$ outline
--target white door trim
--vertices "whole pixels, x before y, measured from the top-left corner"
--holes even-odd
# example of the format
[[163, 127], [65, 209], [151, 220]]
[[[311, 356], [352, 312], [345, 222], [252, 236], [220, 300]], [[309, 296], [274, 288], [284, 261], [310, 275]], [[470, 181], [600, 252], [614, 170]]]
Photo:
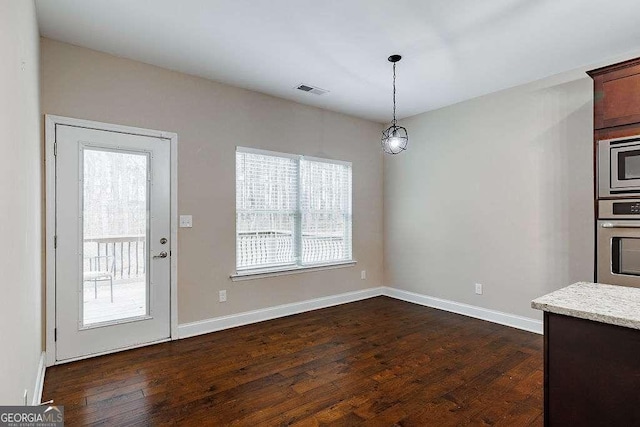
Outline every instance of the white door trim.
[[166, 139], [170, 141], [171, 170], [170, 197], [171, 227], [171, 253], [170, 302], [170, 328], [172, 341], [178, 338], [177, 288], [178, 246], [177, 242], [178, 222], [177, 195], [177, 148], [178, 138], [176, 133], [103, 123], [99, 122], [51, 115], [45, 115], [45, 206], [46, 211], [45, 228], [46, 237], [45, 248], [46, 280], [46, 366], [56, 365], [55, 336], [56, 315], [55, 292], [56, 264], [54, 243], [56, 224], [56, 198], [55, 142], [56, 137], [55, 130], [56, 125], [64, 125]]

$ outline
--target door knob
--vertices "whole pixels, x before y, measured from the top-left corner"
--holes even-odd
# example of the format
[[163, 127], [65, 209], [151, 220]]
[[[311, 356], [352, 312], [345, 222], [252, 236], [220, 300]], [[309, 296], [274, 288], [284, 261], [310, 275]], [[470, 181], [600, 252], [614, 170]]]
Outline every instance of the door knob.
[[160, 252], [158, 255], [153, 256], [154, 260], [156, 258], [166, 258], [168, 255], [169, 254], [165, 251]]

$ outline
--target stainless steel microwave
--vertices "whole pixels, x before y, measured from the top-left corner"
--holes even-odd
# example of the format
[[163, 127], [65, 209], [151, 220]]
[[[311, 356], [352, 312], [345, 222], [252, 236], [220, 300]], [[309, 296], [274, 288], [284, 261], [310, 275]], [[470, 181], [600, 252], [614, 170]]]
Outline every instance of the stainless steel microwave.
[[629, 197], [640, 196], [640, 135], [636, 136], [598, 141], [598, 161], [597, 165], [598, 185], [598, 198]]

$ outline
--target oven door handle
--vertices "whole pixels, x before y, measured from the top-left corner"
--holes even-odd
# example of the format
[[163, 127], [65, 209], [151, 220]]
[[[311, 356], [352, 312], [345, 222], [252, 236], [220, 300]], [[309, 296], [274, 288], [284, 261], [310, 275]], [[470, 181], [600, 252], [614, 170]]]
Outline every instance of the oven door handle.
[[640, 224], [619, 224], [608, 222], [604, 223], [602, 223], [600, 227], [610, 229], [613, 228], [640, 228]]

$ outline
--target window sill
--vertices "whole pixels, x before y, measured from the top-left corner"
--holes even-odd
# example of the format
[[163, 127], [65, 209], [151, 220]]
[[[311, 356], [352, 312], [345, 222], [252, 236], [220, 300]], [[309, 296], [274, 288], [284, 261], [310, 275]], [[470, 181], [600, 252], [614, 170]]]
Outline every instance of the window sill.
[[350, 267], [357, 265], [357, 261], [353, 260], [327, 264], [323, 264], [308, 266], [290, 266], [281, 268], [271, 269], [251, 270], [238, 272], [230, 276], [232, 281], [241, 281], [280, 276], [302, 273]]

